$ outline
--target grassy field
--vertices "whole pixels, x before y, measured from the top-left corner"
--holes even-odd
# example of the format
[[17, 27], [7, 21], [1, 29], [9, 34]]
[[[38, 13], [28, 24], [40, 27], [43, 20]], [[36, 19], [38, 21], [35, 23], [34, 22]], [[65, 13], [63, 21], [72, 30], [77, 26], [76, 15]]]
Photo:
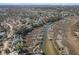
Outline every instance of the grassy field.
[[46, 39], [43, 46], [43, 51], [44, 51], [46, 55], [56, 55], [57, 54], [56, 50], [54, 46], [50, 40]]

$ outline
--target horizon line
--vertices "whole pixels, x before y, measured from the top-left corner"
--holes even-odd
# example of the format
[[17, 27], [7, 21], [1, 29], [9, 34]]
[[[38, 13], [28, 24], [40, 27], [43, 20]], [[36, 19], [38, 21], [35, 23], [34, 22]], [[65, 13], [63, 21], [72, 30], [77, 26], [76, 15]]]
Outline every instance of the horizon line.
[[0, 5], [79, 5], [79, 3], [0, 3]]

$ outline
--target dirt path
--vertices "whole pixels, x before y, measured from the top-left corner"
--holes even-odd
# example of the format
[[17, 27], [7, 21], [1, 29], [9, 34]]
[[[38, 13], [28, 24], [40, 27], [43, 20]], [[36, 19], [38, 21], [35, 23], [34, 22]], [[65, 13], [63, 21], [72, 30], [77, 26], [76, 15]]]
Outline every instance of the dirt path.
[[[54, 25], [54, 29], [55, 37], [53, 38], [58, 39], [57, 36], [59, 34], [60, 34], [63, 40], [63, 44], [65, 44], [69, 49], [71, 54], [79, 54], [79, 42], [78, 42], [76, 37], [71, 34], [71, 30], [74, 23], [75, 24], [78, 20], [79, 22], [79, 17], [78, 16], [74, 16], [74, 17], [65, 18], [67, 19], [64, 21], [61, 20], [61, 21], [55, 23]], [[61, 30], [61, 34], [60, 32]]]

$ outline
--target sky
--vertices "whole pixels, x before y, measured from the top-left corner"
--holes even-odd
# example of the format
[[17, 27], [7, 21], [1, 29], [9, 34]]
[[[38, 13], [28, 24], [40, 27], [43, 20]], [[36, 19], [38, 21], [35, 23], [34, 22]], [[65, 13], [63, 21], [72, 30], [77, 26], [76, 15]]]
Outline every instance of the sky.
[[38, 5], [42, 4], [46, 4], [50, 5], [55, 4], [60, 4], [64, 5], [69, 4], [79, 4], [79, 0], [0, 0], [0, 5], [2, 5], [6, 4], [4, 5], [8, 4], [12, 4], [16, 5], [21, 4], [38, 4]]

